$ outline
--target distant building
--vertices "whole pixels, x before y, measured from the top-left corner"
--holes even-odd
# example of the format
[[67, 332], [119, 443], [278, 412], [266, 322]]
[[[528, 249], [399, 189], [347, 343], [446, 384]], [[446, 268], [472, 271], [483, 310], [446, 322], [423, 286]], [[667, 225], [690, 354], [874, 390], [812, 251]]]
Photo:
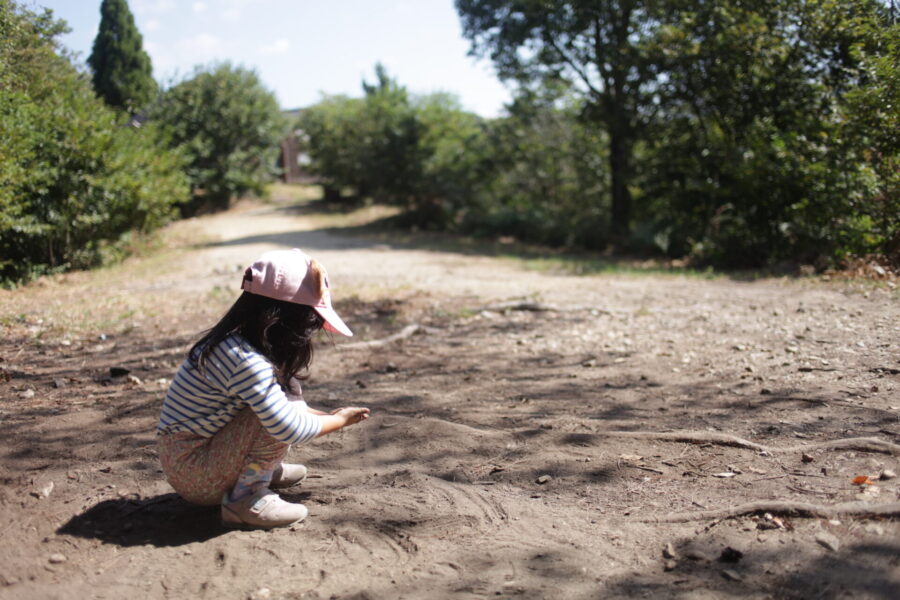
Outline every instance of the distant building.
[[[315, 183], [318, 179], [308, 170], [311, 162], [309, 155], [303, 152], [301, 144], [302, 131], [296, 128], [290, 136], [283, 140], [280, 145], [281, 150], [278, 165], [282, 172], [282, 181], [286, 183]], [[283, 110], [284, 116], [292, 123], [296, 123], [303, 109]]]

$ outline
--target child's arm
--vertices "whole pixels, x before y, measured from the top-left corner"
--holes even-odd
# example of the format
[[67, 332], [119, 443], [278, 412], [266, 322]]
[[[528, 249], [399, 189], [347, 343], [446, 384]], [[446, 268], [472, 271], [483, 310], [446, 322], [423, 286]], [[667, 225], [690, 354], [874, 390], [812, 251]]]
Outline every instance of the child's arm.
[[337, 410], [330, 414], [326, 414], [312, 409], [308, 410], [314, 414], [318, 414], [321, 422], [321, 428], [319, 436], [331, 433], [349, 425], [355, 424], [368, 418], [370, 413], [370, 409], [361, 407], [346, 407]]

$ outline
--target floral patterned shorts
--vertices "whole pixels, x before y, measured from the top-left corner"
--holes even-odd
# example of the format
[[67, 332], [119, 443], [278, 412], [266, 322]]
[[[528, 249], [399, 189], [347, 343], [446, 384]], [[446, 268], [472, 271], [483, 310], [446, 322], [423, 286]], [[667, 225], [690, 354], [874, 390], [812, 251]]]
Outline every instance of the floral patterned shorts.
[[206, 438], [190, 432], [180, 432], [160, 435], [158, 440], [160, 461], [168, 481], [178, 494], [190, 502], [203, 505], [215, 505], [221, 503], [223, 494], [233, 488], [241, 472], [251, 463], [258, 463], [263, 470], [271, 470], [278, 466], [287, 454], [290, 445], [273, 438], [264, 428], [256, 415], [250, 408], [246, 408], [213, 436]]

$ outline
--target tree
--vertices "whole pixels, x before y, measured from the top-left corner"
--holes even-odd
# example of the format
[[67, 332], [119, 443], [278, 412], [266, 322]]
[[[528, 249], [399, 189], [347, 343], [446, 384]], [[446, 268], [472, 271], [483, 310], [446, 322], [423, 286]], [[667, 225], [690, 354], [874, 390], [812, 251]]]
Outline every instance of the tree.
[[472, 52], [491, 57], [501, 76], [533, 90], [561, 81], [583, 101], [581, 116], [584, 125], [600, 124], [608, 140], [613, 238], [621, 240], [633, 225], [632, 243], [653, 241], [667, 251], [722, 265], [759, 266], [787, 259], [811, 261], [885, 246], [896, 227], [896, 127], [897, 104], [893, 100], [896, 76], [896, 26], [890, 26], [888, 9], [882, 0], [567, 0], [540, 2], [534, 0], [455, 0]]
[[142, 46], [142, 37], [135, 24], [133, 16], [128, 6], [127, 0], [103, 0], [101, 7], [101, 19], [99, 27], [88, 62], [93, 74], [93, 86], [98, 95], [110, 106], [134, 113], [147, 106], [157, 92], [157, 85], [152, 76], [152, 67], [150, 58]]
[[558, 246], [601, 249], [607, 244], [610, 225], [607, 147], [606, 135], [596, 126], [581, 119], [582, 102], [562, 89], [546, 87], [536, 90], [520, 89], [507, 109], [509, 114], [490, 123], [488, 128], [489, 150], [485, 153], [490, 170], [479, 190], [478, 202], [465, 221], [466, 228], [483, 233], [515, 236], [519, 240]]
[[188, 158], [187, 172], [193, 191], [192, 201], [183, 207], [184, 214], [192, 214], [202, 209], [219, 210], [227, 208], [232, 197], [249, 192], [260, 194], [264, 191], [264, 184], [275, 176], [279, 142], [287, 135], [287, 125], [274, 95], [264, 87], [255, 72], [225, 63], [197, 70], [192, 77], [165, 91], [150, 113], [152, 119], [160, 124], [169, 137], [171, 145], [180, 149]]
[[613, 235], [623, 241], [629, 232], [632, 201], [630, 187], [633, 176], [633, 151], [651, 103], [653, 72], [643, 49], [644, 40], [652, 34], [654, 23], [649, 14], [650, 2], [639, 0], [577, 0], [553, 2], [536, 2], [532, 0], [456, 0], [456, 7], [461, 17], [464, 35], [471, 40], [473, 53], [491, 56], [502, 78], [519, 81], [564, 79], [586, 100], [585, 109], [590, 118], [604, 123], [608, 138], [612, 201], [611, 206]]
[[[865, 251], [866, 239], [872, 239], [872, 196], [878, 182], [866, 165], [864, 141], [881, 128], [874, 120], [863, 126], [846, 127], [845, 104], [870, 77], [861, 66], [860, 50], [875, 47], [864, 31], [870, 26], [882, 29], [876, 0], [759, 0], [753, 3], [731, 0], [703, 3], [690, 0], [670, 0], [651, 53], [657, 57], [657, 69], [666, 76], [657, 89], [659, 109], [644, 141], [641, 211], [658, 244], [674, 255], [690, 254], [699, 260], [730, 267], [756, 267], [784, 260], [823, 264], [842, 253]], [[878, 115], [887, 125], [890, 101]]]
[[475, 189], [480, 183], [479, 168], [485, 139], [479, 117], [462, 110], [457, 100], [449, 94], [437, 93], [422, 97], [411, 97], [404, 86], [390, 78], [382, 65], [375, 65], [376, 82], [363, 82], [364, 98], [331, 96], [302, 112], [299, 124], [304, 145], [312, 160], [312, 168], [328, 189], [353, 188], [356, 198], [366, 198], [401, 206], [405, 211], [404, 220], [419, 227], [446, 228], [473, 200]]
[[180, 156], [166, 149], [153, 126], [137, 128], [122, 125], [120, 115], [105, 105], [95, 94], [86, 78], [60, 53], [54, 37], [66, 30], [63, 23], [54, 19], [49, 11], [37, 15], [8, 0], [0, 0], [0, 132], [0, 250], [0, 281], [6, 283], [26, 280], [47, 272], [90, 267], [121, 255], [122, 241], [133, 231], [147, 232], [163, 224], [172, 216], [174, 204], [186, 198], [188, 190]]

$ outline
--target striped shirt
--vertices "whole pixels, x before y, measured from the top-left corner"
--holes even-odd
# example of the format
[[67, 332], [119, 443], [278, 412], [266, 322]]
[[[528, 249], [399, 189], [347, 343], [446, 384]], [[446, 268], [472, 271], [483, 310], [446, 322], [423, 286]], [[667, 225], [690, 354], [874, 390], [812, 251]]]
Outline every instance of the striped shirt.
[[246, 407], [250, 407], [256, 414], [264, 427], [274, 438], [287, 443], [304, 443], [317, 436], [321, 430], [321, 420], [315, 415], [308, 412], [304, 401], [291, 401], [277, 381], [273, 365], [241, 336], [231, 335], [218, 344], [210, 354], [202, 372], [197, 369], [189, 358], [184, 361], [170, 385], [163, 404], [157, 429], [157, 433], [191, 432], [206, 438], [212, 437]]

